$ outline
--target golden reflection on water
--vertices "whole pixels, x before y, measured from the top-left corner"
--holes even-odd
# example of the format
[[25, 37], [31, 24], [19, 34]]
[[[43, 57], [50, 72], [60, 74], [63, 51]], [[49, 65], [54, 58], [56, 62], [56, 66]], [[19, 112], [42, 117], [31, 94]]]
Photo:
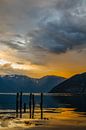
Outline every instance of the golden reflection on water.
[[82, 112], [84, 113], [74, 111], [77, 109], [73, 108], [53, 108], [55, 109], [50, 109], [44, 110], [45, 112], [44, 111], [44, 116], [50, 119], [59, 119], [57, 118], [62, 119], [69, 118], [67, 119], [72, 118], [83, 118], [81, 117], [86, 118], [86, 113]]
[[[86, 113], [82, 112], [84, 113], [74, 111], [77, 109], [73, 108], [45, 108], [47, 109], [43, 109], [43, 117], [46, 119], [56, 119], [54, 120], [59, 119], [63, 119], [61, 120], [66, 119], [82, 119], [82, 118], [86, 120]], [[36, 108], [38, 109], [35, 109], [35, 116], [34, 114], [35, 119], [40, 119], [40, 114], [41, 116], [40, 109]], [[23, 117], [26, 118], [27, 118], [27, 114], [24, 114]]]
[[[34, 126], [35, 120], [37, 125], [37, 122], [39, 126], [42, 122], [40, 124], [40, 121], [43, 121], [45, 126], [45, 121], [47, 124], [46, 126], [49, 127], [47, 126], [51, 127], [56, 125], [59, 126], [57, 125], [62, 126], [78, 126], [82, 127], [85, 126], [86, 128], [86, 117], [85, 115], [86, 113], [76, 112], [75, 110], [77, 109], [73, 108], [44, 108], [43, 111], [44, 112], [43, 116], [45, 120], [40, 120], [40, 114], [41, 116], [40, 109], [38, 108], [35, 109], [35, 114], [34, 119], [29, 119], [29, 114], [28, 112], [24, 114], [23, 113], [23, 117], [21, 120], [20, 118], [16, 119], [17, 118], [13, 119], [12, 118], [11, 125], [15, 124], [14, 125], [16, 124], [16, 126], [21, 126], [22, 124], [22, 127], [26, 127], [25, 124], [26, 121], [29, 121], [33, 124], [30, 126]], [[1, 118], [1, 120], [2, 124], [4, 120], [3, 119], [5, 118]], [[5, 123], [6, 124], [8, 120], [8, 118], [6, 118]], [[7, 115], [2, 115], [5, 116]]]

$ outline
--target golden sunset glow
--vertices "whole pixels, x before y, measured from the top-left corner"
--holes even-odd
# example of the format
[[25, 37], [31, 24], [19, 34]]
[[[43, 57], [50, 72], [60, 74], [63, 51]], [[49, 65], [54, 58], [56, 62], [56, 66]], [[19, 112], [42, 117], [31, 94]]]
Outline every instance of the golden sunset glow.
[[[24, 58], [20, 57], [17, 56], [17, 52], [15, 50], [13, 51], [8, 48], [9, 51], [1, 51], [0, 56], [0, 73], [6, 74], [7, 70], [11, 73], [12, 73], [12, 69], [14, 73], [17, 73], [33, 77], [42, 77], [46, 75], [55, 75], [64, 77], [68, 77], [67, 78], [75, 74], [79, 73], [84, 72], [86, 68], [86, 64], [84, 60], [85, 57], [83, 53], [81, 54], [77, 54], [77, 56], [80, 56], [78, 57], [80, 58], [76, 57], [70, 59], [70, 57], [74, 56], [75, 54], [76, 56], [76, 52], [75, 51], [73, 52], [68, 52], [68, 53], [61, 55], [52, 54], [48, 54], [48, 63], [47, 63], [44, 65], [40, 65], [32, 64], [31, 61]], [[64, 56], [65, 54], [65, 59], [64, 60]], [[78, 67], [77, 65], [78, 63]], [[77, 61], [76, 59], [77, 58]]]
[[0, 1], [0, 6], [3, 8], [0, 8], [0, 63], [0, 74], [21, 74], [26, 75], [32, 77], [42, 77], [46, 75], [55, 75], [65, 77], [69, 77], [75, 74], [85, 72], [86, 70], [86, 28], [85, 30], [86, 24], [86, 19], [85, 15], [86, 15], [85, 1], [81, 2], [77, 1], [74, 6], [69, 0], [69, 4], [67, 4], [67, 1], [51, 0], [50, 1], [46, 0], [42, 1], [36, 0], [26, 0], [25, 2], [21, 0], [16, 1], [18, 0], [13, 1], [9, 0], [4, 0], [2, 1], [4, 2]]

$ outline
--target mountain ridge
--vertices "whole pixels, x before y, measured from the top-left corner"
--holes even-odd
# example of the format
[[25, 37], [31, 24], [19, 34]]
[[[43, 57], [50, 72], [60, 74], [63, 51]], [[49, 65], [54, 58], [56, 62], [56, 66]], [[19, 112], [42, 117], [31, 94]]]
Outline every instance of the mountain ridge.
[[18, 75], [14, 74], [16, 75], [10, 75], [0, 76], [0, 92], [20, 92], [18, 91], [27, 92], [48, 92], [57, 84], [58, 84], [64, 80], [64, 79], [63, 77], [55, 76], [45, 76], [39, 79], [37, 78], [31, 78], [27, 76], [22, 75]]
[[79, 74], [77, 74], [73, 76], [68, 79], [67, 79], [52, 89], [50, 92], [55, 93], [55, 92], [60, 93], [86, 93], [86, 85], [85, 87], [86, 83], [86, 72]]

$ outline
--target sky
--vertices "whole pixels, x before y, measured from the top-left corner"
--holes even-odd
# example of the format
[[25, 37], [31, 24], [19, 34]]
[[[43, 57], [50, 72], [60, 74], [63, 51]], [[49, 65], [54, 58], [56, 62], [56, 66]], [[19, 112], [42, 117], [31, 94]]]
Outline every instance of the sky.
[[0, 0], [0, 75], [13, 74], [19, 74], [25, 75], [36, 78], [41, 77], [47, 75], [56, 75], [64, 77], [69, 77], [75, 74], [80, 73], [86, 72], [86, 17], [86, 0]]

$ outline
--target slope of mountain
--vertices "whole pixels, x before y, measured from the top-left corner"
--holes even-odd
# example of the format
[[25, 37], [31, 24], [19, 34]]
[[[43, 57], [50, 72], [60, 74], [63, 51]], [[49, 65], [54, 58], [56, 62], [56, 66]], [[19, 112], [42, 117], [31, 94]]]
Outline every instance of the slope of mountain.
[[52, 93], [86, 93], [86, 73], [81, 73], [83, 74], [79, 74], [72, 77], [66, 80], [60, 84], [56, 86], [56, 87], [51, 90]]
[[26, 92], [48, 92], [57, 84], [58, 84], [64, 80], [64, 78], [55, 76], [47, 76], [40, 79], [36, 79], [27, 77], [28, 76], [14, 75], [7, 75], [5, 76], [0, 76], [0, 92], [9, 92], [7, 93], [12, 92], [21, 92], [19, 91]]
[[58, 84], [59, 84], [65, 80], [65, 78], [61, 77], [57, 76], [59, 77], [55, 76], [46, 76], [44, 77], [39, 79], [38, 86], [40, 88], [44, 91], [42, 92], [49, 92], [52, 88]]

